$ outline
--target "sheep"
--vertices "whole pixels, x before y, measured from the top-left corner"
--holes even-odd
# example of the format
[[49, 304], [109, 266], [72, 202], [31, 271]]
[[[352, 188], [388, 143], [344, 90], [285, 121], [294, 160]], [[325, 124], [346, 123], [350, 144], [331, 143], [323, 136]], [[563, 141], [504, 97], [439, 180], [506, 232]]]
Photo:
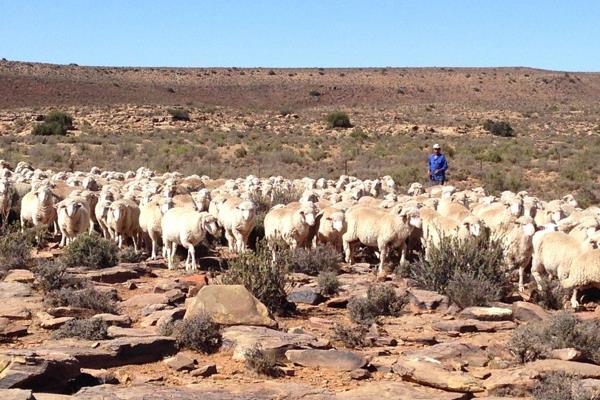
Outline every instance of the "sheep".
[[315, 237], [315, 245], [330, 244], [341, 253], [343, 251], [342, 236], [346, 230], [345, 212], [333, 207], [326, 207], [321, 211], [322, 215], [320, 219], [317, 234]]
[[115, 199], [113, 192], [109, 191], [104, 191], [106, 192], [102, 192], [100, 197], [94, 208], [94, 214], [100, 230], [104, 238], [107, 239], [112, 238], [112, 234], [108, 226], [108, 212], [111, 204]]
[[161, 224], [163, 215], [174, 206], [171, 199], [168, 198], [155, 201], [151, 201], [147, 195], [140, 206], [139, 223], [141, 232], [147, 235], [151, 242], [151, 259], [154, 260], [157, 258], [157, 251], [158, 243], [162, 235], [162, 231]]
[[580, 254], [584, 252], [590, 248], [590, 238], [583, 242], [576, 239], [563, 232], [549, 232], [541, 231], [534, 234], [532, 242], [533, 250], [531, 273], [537, 285], [539, 292], [543, 291], [543, 286], [542, 273], [545, 272], [549, 275], [549, 278], [556, 277], [561, 281], [568, 277], [572, 261]]
[[519, 277], [518, 288], [522, 293], [524, 290], [524, 273], [525, 269], [531, 262], [533, 251], [533, 236], [536, 231], [534, 220], [528, 216], [522, 216], [514, 220], [500, 237], [501, 242], [505, 251], [505, 259], [508, 272], [518, 268]]
[[122, 248], [124, 239], [131, 238], [136, 252], [138, 251], [139, 218], [140, 210], [138, 206], [133, 200], [127, 199], [115, 200], [110, 204], [107, 217], [107, 225], [112, 234], [113, 239], [117, 241], [119, 248]]
[[21, 231], [23, 232], [26, 225], [31, 224], [35, 227], [42, 225], [48, 225], [56, 222], [56, 211], [54, 207], [54, 199], [51, 188], [47, 185], [43, 185], [28, 193], [21, 199], [21, 210], [20, 215]]
[[87, 200], [83, 198], [73, 197], [64, 200], [56, 204], [58, 226], [62, 235], [61, 241], [58, 247], [63, 247], [70, 244], [75, 237], [89, 230], [90, 222], [90, 209]]
[[207, 212], [200, 212], [187, 208], [172, 208], [165, 212], [161, 222], [161, 226], [163, 243], [166, 249], [169, 269], [174, 269], [174, 257], [178, 243], [187, 249], [188, 253], [185, 264], [186, 270], [190, 269], [194, 270], [197, 268], [196, 263], [194, 247], [205, 238], [207, 232], [213, 235], [217, 234], [218, 228], [217, 219]]
[[225, 234], [228, 244], [229, 250], [241, 253], [245, 252], [248, 238], [254, 226], [254, 221], [256, 213], [256, 205], [251, 201], [244, 201], [239, 198], [231, 198], [224, 202], [219, 213], [219, 223], [224, 228]]
[[195, 202], [198, 209], [198, 211], [208, 211], [209, 209], [210, 204], [211, 200], [211, 194], [209, 190], [203, 188], [196, 192], [197, 193], [192, 194], [192, 197]]
[[12, 189], [12, 185], [10, 181], [6, 180], [0, 180], [0, 216], [1, 220], [0, 227], [4, 227], [8, 225], [8, 219], [10, 211], [12, 204], [12, 195], [13, 197]]
[[600, 233], [597, 233], [589, 238], [589, 248], [585, 251], [579, 254], [572, 260], [570, 268], [566, 277], [560, 280], [561, 286], [566, 289], [572, 289], [571, 306], [575, 309], [579, 308], [579, 303], [577, 299], [579, 289], [583, 289], [589, 287], [600, 287], [600, 250], [598, 247], [600, 240]]
[[480, 218], [493, 231], [500, 229], [510, 221], [514, 217], [519, 217], [523, 215], [523, 199], [516, 197], [504, 203], [495, 203], [488, 206], [481, 207], [473, 210], [473, 214]]
[[425, 191], [423, 185], [417, 182], [413, 182], [410, 186], [407, 192], [408, 195], [415, 196], [421, 195], [425, 193]]
[[384, 276], [384, 264], [389, 251], [395, 248], [401, 248], [401, 263], [406, 262], [406, 241], [414, 228], [421, 228], [421, 222], [419, 211], [415, 209], [398, 206], [390, 209], [383, 209], [361, 206], [356, 206], [347, 210], [346, 215], [347, 230], [342, 236], [346, 262], [353, 263], [352, 243], [359, 242], [364, 245], [378, 248], [380, 261], [378, 269], [378, 276]]
[[290, 206], [279, 205], [272, 207], [266, 215], [264, 221], [265, 237], [272, 252], [275, 259], [276, 253], [276, 242], [282, 241], [286, 244], [293, 250], [298, 247], [305, 247], [311, 228], [316, 224], [317, 208], [315, 204], [310, 202], [297, 204], [299, 206]]

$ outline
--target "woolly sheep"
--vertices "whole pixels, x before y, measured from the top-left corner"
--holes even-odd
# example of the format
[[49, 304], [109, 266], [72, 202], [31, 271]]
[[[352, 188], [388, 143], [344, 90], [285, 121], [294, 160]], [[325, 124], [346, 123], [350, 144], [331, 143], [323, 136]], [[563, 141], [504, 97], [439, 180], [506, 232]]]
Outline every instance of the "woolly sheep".
[[520, 292], [524, 291], [524, 274], [526, 267], [530, 265], [533, 252], [533, 236], [535, 233], [535, 224], [533, 218], [524, 216], [514, 219], [500, 238], [505, 250], [505, 258], [508, 272], [518, 268], [519, 277], [518, 288]]
[[343, 251], [342, 236], [346, 230], [345, 212], [333, 207], [326, 207], [321, 211], [322, 215], [320, 219], [317, 233], [315, 240], [317, 245], [330, 244], [341, 253]]
[[87, 201], [85, 198], [77, 197], [70, 197], [56, 204], [58, 226], [62, 235], [59, 247], [63, 247], [70, 244], [75, 237], [88, 231], [90, 226], [90, 209]]
[[229, 250], [241, 253], [245, 251], [249, 236], [254, 226], [254, 221], [256, 213], [256, 205], [251, 201], [244, 201], [239, 198], [231, 198], [224, 202], [219, 213], [219, 222], [224, 229], [226, 238], [228, 243]]
[[277, 241], [282, 241], [289, 246], [292, 250], [300, 246], [306, 246], [306, 241], [311, 229], [315, 224], [318, 211], [316, 205], [310, 202], [306, 202], [293, 206], [278, 205], [272, 208], [266, 215], [264, 221], [265, 236], [273, 253], [273, 258], [276, 254], [275, 246]]
[[200, 212], [187, 208], [173, 208], [164, 213], [161, 223], [161, 227], [163, 243], [166, 249], [169, 269], [174, 269], [174, 258], [177, 245], [181, 245], [187, 249], [188, 253], [185, 264], [186, 270], [191, 269], [196, 270], [196, 266], [195, 251], [194, 247], [205, 238], [207, 232], [215, 236], [218, 230], [217, 218], [206, 212]]
[[0, 214], [1, 222], [0, 226], [6, 226], [8, 223], [8, 219], [12, 203], [12, 195], [13, 197], [12, 188], [12, 183], [8, 180], [0, 180]]
[[560, 281], [563, 288], [568, 289], [573, 289], [571, 300], [571, 304], [574, 309], [579, 308], [579, 303], [577, 299], [578, 290], [588, 287], [600, 287], [600, 250], [598, 247], [600, 240], [600, 232], [589, 238], [589, 248], [574, 258], [571, 263], [570, 269], [566, 277]]
[[21, 202], [20, 219], [22, 233], [27, 224], [32, 224], [33, 226], [46, 225], [56, 222], [56, 211], [54, 207], [54, 199], [51, 188], [47, 185], [43, 185], [28, 193], [22, 198]]
[[112, 233], [113, 237], [118, 243], [118, 247], [122, 249], [124, 240], [128, 238], [132, 240], [134, 246], [134, 250], [138, 252], [139, 218], [140, 210], [138, 206], [133, 200], [127, 199], [121, 199], [115, 201], [110, 204], [107, 217], [107, 225]]
[[142, 204], [140, 204], [139, 226], [142, 233], [146, 235], [150, 239], [151, 251], [151, 259], [154, 260], [157, 258], [157, 251], [158, 243], [162, 236], [162, 231], [161, 224], [163, 215], [174, 206], [171, 199], [164, 199], [150, 200], [148, 195], [144, 197]]

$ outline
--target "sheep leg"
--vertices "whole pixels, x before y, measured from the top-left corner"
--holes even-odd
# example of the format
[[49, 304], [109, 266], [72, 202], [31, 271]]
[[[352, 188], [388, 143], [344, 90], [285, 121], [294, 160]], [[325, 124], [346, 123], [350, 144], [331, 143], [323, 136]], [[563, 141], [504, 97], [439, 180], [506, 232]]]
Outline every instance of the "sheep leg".
[[232, 233], [232, 231], [228, 229], [226, 229], [225, 232], [225, 236], [228, 243], [228, 247], [229, 251], [235, 251], [235, 240], [236, 240]]
[[400, 265], [404, 265], [407, 261], [406, 259], [407, 255], [407, 246], [406, 242], [402, 242], [400, 246], [401, 255], [400, 264]]
[[380, 261], [378, 269], [378, 276], [385, 276], [384, 266], [388, 253], [389, 250], [387, 245], [385, 244], [381, 244], [377, 247], [379, 247], [379, 251], [380, 255], [379, 254]]
[[121, 249], [123, 245], [123, 236], [124, 235], [120, 234], [118, 236], [118, 248]]
[[171, 247], [169, 255], [169, 260], [171, 267], [171, 269], [174, 269], [174, 259], [176, 251], [177, 245], [175, 242], [171, 242]]
[[579, 303], [577, 299], [578, 291], [578, 289], [574, 287], [570, 302], [573, 309], [575, 309], [575, 310], [579, 308]]
[[137, 252], [138, 252], [138, 244], [137, 235], [133, 234], [135, 235], [132, 235], [132, 239], [134, 247], [134, 251]]
[[245, 242], [242, 233], [236, 230], [232, 231], [235, 242], [236, 247], [236, 251], [239, 253], [243, 253], [245, 249]]
[[155, 239], [152, 239], [152, 243], [151, 258], [152, 260], [156, 260], [157, 256], [156, 254], [156, 250], [157, 246], [156, 241]]
[[518, 289], [521, 293], [522, 292], [525, 290], [524, 283], [524, 274], [525, 268], [522, 264], [520, 267], [519, 265], [519, 278]]
[[342, 246], [344, 251], [345, 257], [345, 261], [351, 265], [353, 264], [353, 257], [351, 244], [343, 234], [342, 239]]
[[542, 278], [541, 273], [543, 270], [543, 266], [538, 257], [534, 257], [532, 261], [531, 274], [536, 282], [538, 291], [541, 292], [543, 291]]
[[194, 245], [191, 243], [182, 243], [183, 246], [187, 248], [188, 252], [188, 256], [186, 260], [186, 271], [189, 269], [194, 270], [198, 269], [196, 267], [195, 252]]

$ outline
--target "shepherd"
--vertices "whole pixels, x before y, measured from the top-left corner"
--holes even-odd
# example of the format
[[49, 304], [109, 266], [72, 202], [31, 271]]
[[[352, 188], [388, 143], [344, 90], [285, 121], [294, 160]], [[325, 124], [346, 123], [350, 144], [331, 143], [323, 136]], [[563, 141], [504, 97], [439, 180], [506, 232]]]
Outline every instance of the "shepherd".
[[446, 178], [445, 174], [448, 168], [448, 164], [445, 155], [441, 151], [441, 146], [437, 143], [433, 145], [433, 153], [429, 155], [428, 162], [429, 164], [428, 173], [430, 185], [444, 185]]

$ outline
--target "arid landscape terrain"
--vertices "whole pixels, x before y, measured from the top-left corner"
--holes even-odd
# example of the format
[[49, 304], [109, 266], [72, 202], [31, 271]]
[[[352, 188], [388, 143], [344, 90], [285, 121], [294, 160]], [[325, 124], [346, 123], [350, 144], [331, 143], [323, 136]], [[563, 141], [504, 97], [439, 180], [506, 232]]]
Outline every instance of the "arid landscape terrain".
[[[8, 399], [47, 400], [88, 399], [124, 400], [169, 399], [443, 399], [600, 399], [600, 302], [593, 286], [600, 283], [598, 243], [600, 239], [600, 165], [596, 150], [600, 143], [600, 73], [557, 72], [526, 68], [302, 68], [122, 68], [42, 64], [1, 60], [0, 65], [0, 278], [0, 393]], [[169, 227], [182, 245], [190, 218], [198, 218], [197, 239], [190, 239], [199, 269], [186, 269], [189, 254], [179, 245], [171, 270], [160, 245], [156, 259], [151, 259], [152, 228], [162, 242]], [[450, 165], [447, 189], [427, 188], [427, 158], [433, 143], [440, 143]], [[240, 240], [226, 232], [232, 215], [249, 222], [249, 249], [241, 254], [228, 244]], [[71, 119], [62, 134], [32, 134], [52, 116]], [[302, 213], [301, 222], [276, 225], [267, 218], [273, 210]], [[320, 242], [318, 232], [328, 223], [341, 236]], [[176, 209], [190, 209], [174, 224], [163, 223]], [[530, 270], [539, 260], [543, 286]], [[155, 227], [145, 228], [143, 212], [151, 213]], [[571, 285], [579, 266], [590, 273]], [[251, 219], [241, 212], [243, 203], [252, 202]], [[381, 256], [389, 256], [384, 272], [376, 270]], [[385, 244], [382, 226], [395, 225]], [[345, 243], [349, 225], [359, 232]], [[211, 233], [209, 218], [213, 218], [221, 229]], [[560, 238], [543, 247], [544, 235]], [[519, 268], [524, 269], [525, 283], [519, 288]], [[360, 233], [376, 231], [374, 243]], [[333, 221], [337, 211], [343, 221], [338, 229]], [[332, 115], [349, 117], [338, 125]], [[401, 262], [403, 245], [407, 248], [407, 262]], [[22, 233], [19, 219], [30, 223]], [[305, 237], [295, 238], [301, 224]], [[64, 248], [60, 236], [72, 240]]]

